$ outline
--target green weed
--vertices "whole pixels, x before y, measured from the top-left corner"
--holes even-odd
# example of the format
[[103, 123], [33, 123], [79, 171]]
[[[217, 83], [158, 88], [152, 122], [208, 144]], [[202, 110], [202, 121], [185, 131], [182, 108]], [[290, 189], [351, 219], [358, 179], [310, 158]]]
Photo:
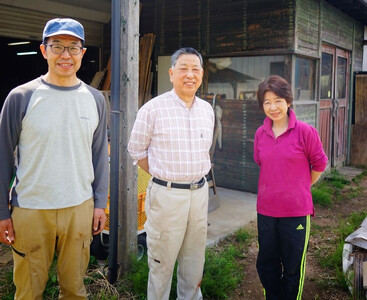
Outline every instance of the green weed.
[[7, 269], [5, 270], [7, 271], [0, 273], [2, 274], [0, 278], [0, 288], [1, 286], [0, 293], [0, 299], [5, 300], [13, 300], [15, 291], [15, 287], [13, 283], [13, 271], [12, 266], [7, 265], [1, 268]]
[[316, 186], [312, 188], [311, 193], [312, 193], [313, 203], [319, 205], [323, 207], [329, 207], [332, 205], [333, 195], [333, 191], [331, 187], [330, 187], [326, 184], [322, 183], [322, 184]]
[[358, 183], [366, 176], [367, 176], [367, 170], [365, 166], [362, 166], [364, 167], [360, 167], [364, 169], [364, 171], [363, 172], [352, 179], [353, 182]]
[[239, 248], [232, 245], [230, 245], [220, 252], [210, 248], [206, 251], [206, 261], [204, 269], [204, 274], [201, 288], [202, 288], [203, 297], [211, 299], [223, 299], [227, 298], [231, 291], [236, 288], [242, 277], [241, 269], [236, 262], [236, 258], [240, 257], [242, 254]]
[[[239, 247], [230, 245], [219, 251], [217, 251], [212, 248], [207, 248], [205, 262], [203, 279], [202, 282], [201, 287], [203, 295], [211, 299], [222, 299], [227, 297], [231, 291], [235, 288], [242, 278], [241, 270], [236, 261], [237, 258], [241, 257], [242, 253]], [[147, 257], [145, 256], [140, 260], [135, 260], [131, 271], [122, 279], [125, 284], [120, 287], [126, 287], [126, 283], [128, 283], [130, 289], [130, 293], [133, 294], [136, 299], [144, 299], [146, 295], [149, 267], [148, 269]], [[176, 265], [173, 274], [170, 299], [176, 299], [177, 279], [177, 263]], [[244, 242], [249, 238], [249, 234], [242, 230], [240, 230], [238, 234], [238, 239]]]
[[[348, 218], [340, 221], [340, 225], [338, 229], [338, 237], [334, 240], [330, 240], [330, 247], [327, 249], [321, 249], [317, 252], [317, 256], [322, 267], [331, 269], [335, 270], [335, 278], [334, 283], [344, 289], [347, 289], [347, 286], [344, 274], [342, 268], [342, 256], [345, 238], [357, 229], [360, 225], [367, 215], [367, 212], [357, 212], [351, 214]], [[321, 253], [325, 254], [323, 257]]]
[[340, 226], [339, 229], [339, 233], [344, 242], [345, 238], [352, 233], [358, 228], [359, 228], [361, 224], [366, 217], [367, 216], [367, 212], [363, 211], [359, 211], [361, 212], [356, 212], [351, 214], [347, 219], [342, 221]]
[[245, 228], [242, 228], [235, 232], [235, 237], [237, 242], [244, 243], [246, 243], [250, 238], [251, 240], [252, 236]]
[[148, 266], [147, 255], [144, 255], [142, 259], [138, 260], [137, 259], [133, 259], [131, 271], [124, 276], [124, 281], [129, 283], [129, 287], [132, 293], [139, 299], [144, 298], [147, 292], [147, 288], [149, 268]]

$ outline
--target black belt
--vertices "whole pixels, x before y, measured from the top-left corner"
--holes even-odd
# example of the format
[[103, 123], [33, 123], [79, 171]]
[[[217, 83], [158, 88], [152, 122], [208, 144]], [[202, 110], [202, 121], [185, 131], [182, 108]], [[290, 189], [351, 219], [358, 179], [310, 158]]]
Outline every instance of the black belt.
[[[199, 181], [194, 183], [194, 182], [186, 184], [177, 183], [171, 182], [171, 188], [186, 189], [195, 190], [200, 188], [204, 186], [205, 182], [205, 179], [203, 178]], [[163, 186], [168, 186], [169, 184], [169, 182], [162, 180], [159, 179], [155, 177], [153, 178], [153, 182]]]

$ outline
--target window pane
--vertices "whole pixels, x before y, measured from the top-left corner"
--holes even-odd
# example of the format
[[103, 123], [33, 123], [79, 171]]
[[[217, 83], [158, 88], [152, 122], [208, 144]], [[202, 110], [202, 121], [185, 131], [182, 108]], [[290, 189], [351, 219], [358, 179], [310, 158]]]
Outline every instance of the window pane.
[[322, 53], [322, 57], [321, 76], [321, 84], [320, 82], [321, 88], [321, 99], [330, 99], [332, 96], [332, 62], [333, 56], [330, 54], [326, 53]]
[[310, 59], [296, 57], [295, 78], [295, 100], [315, 100], [315, 61]]
[[208, 83], [207, 90], [208, 94], [219, 95], [221, 98], [247, 100], [248, 99], [256, 99], [256, 92], [259, 84], [269, 76], [272, 75], [277, 75], [284, 76], [284, 69], [285, 56], [259, 56], [257, 57], [232, 57], [210, 58], [208, 62], [208, 70], [204, 70], [208, 73]]
[[316, 127], [317, 108], [316, 103], [315, 104], [307, 105], [302, 104], [300, 105], [295, 106], [294, 108], [296, 112], [297, 118], [298, 119], [311, 125], [315, 127]]
[[337, 93], [336, 98], [338, 99], [347, 97], [346, 96], [346, 84], [347, 64], [347, 59], [342, 57], [338, 57], [337, 72]]

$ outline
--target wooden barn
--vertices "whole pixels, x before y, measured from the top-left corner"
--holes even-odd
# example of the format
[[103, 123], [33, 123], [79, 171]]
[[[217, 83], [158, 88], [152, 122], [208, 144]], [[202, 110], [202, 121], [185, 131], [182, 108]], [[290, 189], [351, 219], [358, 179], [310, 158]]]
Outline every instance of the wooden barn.
[[154, 69], [153, 94], [161, 93], [170, 86], [162, 87], [166, 70], [169, 66], [168, 56], [181, 47], [190, 46], [199, 50], [205, 58], [205, 79], [200, 92], [200, 96], [212, 102], [215, 97], [215, 105], [221, 108], [222, 136], [218, 138], [213, 158], [216, 182], [220, 186], [234, 189], [257, 192], [258, 167], [253, 161], [253, 143], [255, 130], [262, 124], [265, 115], [258, 107], [255, 95], [258, 84], [268, 76], [274, 74], [282, 75], [291, 83], [295, 99], [293, 108], [299, 118], [317, 128], [329, 159], [329, 167], [335, 167], [350, 163], [351, 126], [353, 102], [353, 73], [362, 70], [364, 27], [367, 23], [367, 5], [362, 1], [284, 0], [232, 0], [224, 2], [217, 0], [198, 1], [194, 0], [178, 1], [156, 0], [143, 0], [140, 21], [140, 34], [152, 32], [156, 35], [153, 56], [153, 64], [158, 66], [157, 74]]
[[[224, 2], [216, 0], [140, 0], [140, 21], [135, 23], [140, 33], [139, 105], [156, 95], [170, 89], [171, 85], [168, 79], [169, 58], [176, 49], [186, 46], [194, 47], [202, 53], [205, 63], [205, 79], [198, 95], [213, 103], [218, 115], [218, 129], [222, 129], [218, 136], [213, 154], [214, 170], [217, 186], [253, 192], [257, 191], [258, 168], [253, 161], [253, 142], [255, 130], [261, 125], [264, 115], [258, 107], [255, 96], [258, 84], [272, 73], [283, 76], [291, 83], [295, 98], [293, 107], [299, 119], [306, 121], [318, 129], [326, 152], [329, 158], [329, 168], [351, 163], [367, 164], [360, 149], [366, 148], [365, 114], [355, 115], [355, 110], [366, 107], [363, 93], [356, 93], [360, 100], [355, 104], [354, 91], [355, 73], [363, 71], [362, 67], [365, 27], [367, 23], [367, 5], [365, 0], [229, 0]], [[38, 51], [43, 26], [48, 19], [57, 16], [69, 16], [78, 19], [86, 25], [88, 55], [83, 59], [83, 67], [79, 74], [80, 78], [90, 84], [95, 74], [105, 69], [111, 54], [111, 21], [113, 17], [110, 0], [34, 0], [31, 5], [27, 0], [12, 1], [0, 0], [0, 48], [7, 72], [0, 74], [0, 105], [12, 87], [46, 72], [42, 55], [26, 56], [15, 56], [15, 47], [33, 47], [31, 51]], [[25, 39], [30, 43], [25, 46], [4, 46], [15, 40], [20, 42]]]

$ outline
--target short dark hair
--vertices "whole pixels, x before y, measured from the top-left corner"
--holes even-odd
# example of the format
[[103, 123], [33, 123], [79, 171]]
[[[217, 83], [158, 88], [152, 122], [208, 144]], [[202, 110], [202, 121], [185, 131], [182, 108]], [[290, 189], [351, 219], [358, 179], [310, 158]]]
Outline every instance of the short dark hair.
[[198, 57], [200, 61], [200, 64], [203, 68], [203, 60], [201, 55], [198, 51], [193, 48], [189, 47], [185, 47], [178, 50], [172, 55], [171, 60], [171, 65], [173, 68], [176, 64], [179, 57], [184, 54], [192, 54], [198, 56]]
[[281, 77], [276, 75], [272, 75], [258, 85], [257, 97], [259, 105], [259, 107], [263, 109], [264, 97], [266, 92], [270, 91], [274, 93], [278, 96], [285, 99], [287, 103], [292, 104], [293, 100], [292, 90], [290, 85], [285, 79]]

